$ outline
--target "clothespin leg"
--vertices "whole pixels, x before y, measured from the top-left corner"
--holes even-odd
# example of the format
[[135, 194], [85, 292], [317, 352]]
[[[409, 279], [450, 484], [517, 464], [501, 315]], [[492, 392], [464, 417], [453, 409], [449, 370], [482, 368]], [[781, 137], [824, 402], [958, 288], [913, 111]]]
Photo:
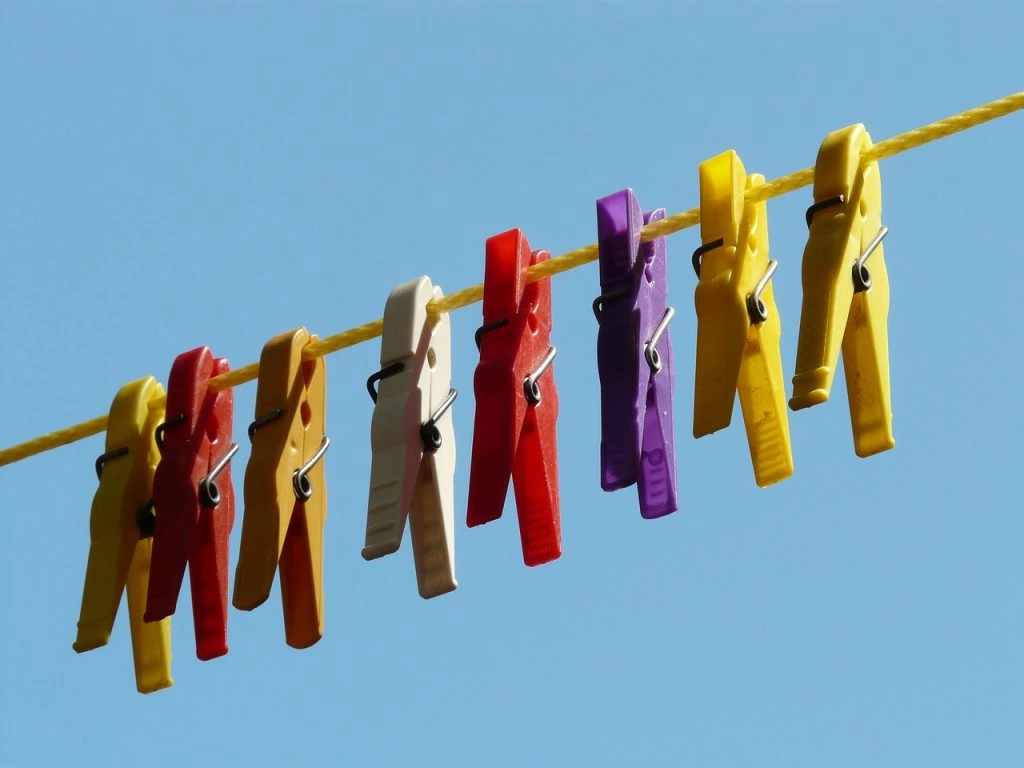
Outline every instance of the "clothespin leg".
[[557, 559], [561, 553], [561, 537], [559, 499], [550, 489], [557, 486], [557, 467], [556, 436], [554, 428], [538, 430], [537, 408], [549, 408], [557, 414], [557, 396], [554, 386], [553, 372], [550, 368], [539, 380], [544, 399], [540, 405], [528, 408], [513, 465], [512, 474], [525, 564], [529, 566], [539, 565]]
[[843, 343], [843, 361], [856, 453], [860, 457], [866, 457], [891, 449], [895, 446], [892, 424], [887, 324], [889, 305], [889, 287], [886, 269], [880, 244], [869, 262], [872, 284], [870, 290], [854, 294]]
[[[444, 460], [454, 466], [454, 436], [452, 432], [435, 454], [425, 457], [421, 465], [410, 520], [411, 536], [420, 597], [427, 599], [441, 595], [456, 589], [454, 546], [455, 542], [454, 493], [452, 478], [445, 479], [437, 476], [436, 465]], [[444, 451], [449, 456], [436, 456]]]
[[[472, 527], [494, 521], [501, 517], [516, 459], [518, 439], [514, 427], [518, 423], [516, 412], [525, 407], [522, 391], [522, 384], [511, 379], [497, 366], [480, 365], [477, 369], [474, 380], [477, 407], [472, 452], [472, 467], [468, 498], [467, 526]], [[484, 413], [488, 414], [488, 419], [480, 418]], [[507, 407], [511, 403], [515, 403], [515, 407]]]
[[[228, 597], [227, 591], [228, 577], [228, 559], [217, 555], [227, 553], [227, 546], [218, 546], [218, 541], [228, 539], [233, 523], [233, 503], [222, 496], [221, 504], [214, 508], [203, 508], [193, 532], [193, 553], [189, 565], [197, 659], [208, 660], [222, 656], [228, 652], [227, 635]], [[223, 488], [222, 494], [226, 495], [231, 487], [229, 470], [225, 468], [221, 473], [219, 487]]]
[[604, 374], [601, 381], [601, 486], [604, 491], [613, 491], [633, 485], [638, 479], [638, 458], [641, 448], [641, 436], [637, 426], [637, 413], [627, 404], [636, 403], [638, 382], [647, 367], [638, 369], [638, 355], [623, 356], [624, 341], [629, 342], [635, 347], [635, 341], [623, 338], [621, 329], [635, 326], [635, 307], [627, 300], [621, 298], [607, 302], [602, 306], [597, 348], [600, 375]]
[[666, 333], [657, 348], [663, 362], [662, 370], [650, 378], [647, 390], [647, 402], [640, 459], [642, 470], [639, 474], [638, 488], [641, 516], [646, 519], [656, 519], [678, 510], [677, 478], [674, 447], [674, 430], [671, 423], [673, 382], [672, 378], [673, 364], [671, 347]]
[[[122, 528], [120, 499], [108, 497], [111, 486], [101, 486], [94, 500], [90, 523], [91, 541], [76, 640], [73, 645], [75, 651], [81, 653], [104, 646], [109, 642], [136, 543], [131, 537], [122, 538]], [[111, 465], [106, 471], [112, 472], [116, 469]]]
[[372, 459], [365, 545], [361, 553], [364, 559], [371, 560], [396, 552], [400, 547], [410, 509], [416, 477], [408, 474], [407, 467], [417, 468], [421, 452], [418, 433], [409, 434], [409, 425], [403, 417], [407, 410], [418, 414], [420, 393], [414, 387], [410, 392], [411, 371], [403, 371], [381, 382], [380, 388], [371, 423]]
[[[297, 503], [293, 514], [280, 559], [279, 570], [286, 639], [287, 645], [299, 649], [309, 647], [316, 643], [323, 635], [322, 548], [322, 526], [313, 521], [308, 520], [304, 504]], [[318, 488], [323, 486], [320, 477]], [[311, 471], [310, 479], [315, 480]], [[320, 557], [315, 556], [317, 552], [321, 553]]]
[[[781, 336], [781, 322], [777, 311], [773, 311], [763, 323], [752, 326], [748, 332], [745, 350], [738, 381], [739, 396], [756, 483], [760, 487], [766, 487], [789, 477], [793, 474], [793, 461], [785, 394], [785, 385], [779, 340]], [[763, 292], [765, 303], [774, 308], [770, 283]]]
[[152, 555], [152, 538], [138, 540], [127, 577], [127, 601], [137, 690], [144, 695], [173, 685], [171, 674], [171, 648], [170, 617], [153, 622], [145, 622], [144, 617]]

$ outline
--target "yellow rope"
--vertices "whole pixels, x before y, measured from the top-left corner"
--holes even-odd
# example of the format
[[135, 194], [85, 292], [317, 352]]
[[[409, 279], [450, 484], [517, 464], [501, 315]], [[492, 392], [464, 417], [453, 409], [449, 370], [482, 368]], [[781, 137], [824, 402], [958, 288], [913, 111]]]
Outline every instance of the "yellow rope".
[[[876, 143], [863, 154], [862, 163], [881, 160], [1024, 109], [1024, 92], [1019, 92]], [[0, 451], [0, 466], [4, 466], [105, 431], [108, 418], [104, 415], [33, 439]], [[303, 358], [314, 359], [381, 336], [384, 322], [379, 319], [319, 340], [304, 349]], [[598, 260], [598, 246], [591, 244], [551, 259], [528, 269], [528, 282], [535, 282]], [[747, 202], [759, 202], [791, 192], [811, 184], [814, 176], [814, 168], [806, 168], [753, 188], [746, 196]], [[643, 227], [641, 241], [647, 242], [697, 225], [700, 221], [699, 209], [690, 209]], [[483, 285], [479, 284], [456, 292], [429, 303], [428, 312], [434, 316], [482, 301]], [[211, 389], [218, 391], [254, 380], [258, 377], [258, 363], [253, 363], [211, 379]]]

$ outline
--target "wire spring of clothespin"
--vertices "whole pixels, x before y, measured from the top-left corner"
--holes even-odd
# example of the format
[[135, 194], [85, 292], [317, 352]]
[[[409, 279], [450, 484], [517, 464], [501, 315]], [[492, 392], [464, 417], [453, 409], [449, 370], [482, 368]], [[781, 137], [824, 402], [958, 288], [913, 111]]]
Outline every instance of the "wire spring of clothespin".
[[540, 404], [542, 396], [538, 381], [545, 371], [549, 368], [557, 353], [556, 348], [552, 346], [536, 370], [524, 379], [524, 391], [527, 402], [531, 405], [535, 406]]
[[889, 228], [883, 225], [858, 259], [854, 266], [853, 273], [854, 288], [855, 292], [862, 292], [871, 288], [871, 278], [870, 273], [865, 265], [867, 260], [880, 244], [889, 232]]
[[216, 477], [224, 470], [233, 457], [239, 451], [238, 443], [233, 443], [226, 454], [214, 466], [206, 477], [202, 478], [199, 484], [199, 494], [201, 506], [209, 508], [215, 507], [220, 504], [221, 498], [220, 491], [215, 482]]
[[645, 358], [653, 374], [660, 372], [662, 368], [662, 361], [656, 347], [661, 338], [675, 314], [674, 308], [670, 306], [666, 308], [663, 316], [645, 345], [644, 350]]
[[313, 496], [313, 488], [311, 483], [308, 478], [308, 474], [315, 465], [325, 455], [331, 441], [325, 434], [318, 449], [308, 462], [303, 465], [293, 473], [293, 487], [297, 500], [302, 501], [307, 501]]
[[[871, 276], [865, 265], [867, 260], [888, 234], [889, 228], [883, 225], [865, 249], [856, 262], [853, 268], [853, 280], [855, 292], [859, 293], [871, 289]], [[805, 217], [806, 225], [810, 228], [814, 214], [823, 209], [837, 205], [842, 205], [846, 203], [846, 197], [841, 194], [813, 204], [806, 209]]]
[[450, 388], [449, 393], [445, 399], [426, 422], [420, 426], [420, 435], [424, 445], [424, 450], [431, 453], [435, 452], [442, 446], [442, 435], [436, 424], [450, 408], [454, 402], [458, 394], [456, 388]]
[[770, 260], [764, 273], [755, 286], [751, 294], [747, 297], [746, 305], [751, 324], [755, 325], [764, 322], [768, 319], [768, 310], [761, 298], [762, 294], [777, 268], [779, 263], [775, 260]]

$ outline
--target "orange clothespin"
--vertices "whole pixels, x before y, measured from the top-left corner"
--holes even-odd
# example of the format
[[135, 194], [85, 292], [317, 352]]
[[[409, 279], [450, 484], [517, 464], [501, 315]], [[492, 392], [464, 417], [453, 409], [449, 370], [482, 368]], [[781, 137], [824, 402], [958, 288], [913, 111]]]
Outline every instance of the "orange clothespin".
[[163, 397], [163, 389], [151, 376], [124, 385], [114, 398], [109, 414], [104, 453], [95, 462], [100, 483], [93, 500], [90, 518], [90, 546], [77, 637], [73, 647], [79, 654], [108, 644], [122, 594], [126, 590], [137, 688], [142, 694], [172, 686], [170, 618], [150, 623], [143, 621], [150, 572], [154, 510], [151, 502], [154, 473], [159, 457], [154, 431], [164, 415], [163, 407], [150, 408], [150, 403]]
[[694, 254], [693, 265], [699, 279], [694, 298], [698, 322], [694, 408], [694, 436], [699, 438], [729, 425], [738, 390], [756, 483], [763, 488], [792, 476], [793, 464], [781, 354], [781, 322], [770, 281], [777, 262], [769, 260], [766, 202], [745, 203], [745, 192], [765, 182], [761, 174], [747, 174], [737, 154], [732, 149], [700, 164], [701, 232], [703, 244]]
[[[451, 332], [447, 313], [433, 318], [427, 315], [427, 303], [444, 295], [426, 276], [396, 286], [389, 297], [384, 312], [380, 360], [382, 368], [367, 380], [367, 389], [375, 403], [371, 429], [372, 456], [365, 545], [361, 553], [367, 561], [395, 552], [399, 548], [407, 518], [411, 519], [411, 535], [420, 597], [432, 598], [456, 590], [454, 499], [455, 439], [452, 416], [446, 416], [457, 394], [451, 386]], [[379, 381], [379, 392], [374, 390], [374, 383]]]
[[825, 402], [829, 396], [841, 345], [856, 455], [865, 457], [893, 448], [887, 321], [889, 305], [889, 285], [881, 241], [889, 231], [881, 222], [881, 186], [877, 160], [863, 165], [861, 154], [873, 144], [863, 125], [858, 124], [830, 133], [820, 147], [815, 165], [814, 204], [806, 211], [809, 234], [802, 265], [803, 301], [791, 407], [794, 411]]
[[323, 456], [330, 442], [325, 433], [325, 365], [323, 359], [302, 360], [302, 349], [317, 339], [302, 328], [274, 337], [264, 346], [260, 360], [254, 420], [248, 429], [253, 448], [244, 477], [244, 514], [241, 541], [232, 604], [240, 610], [252, 610], [268, 599], [275, 571], [279, 572], [287, 644], [296, 648], [310, 647], [323, 636], [323, 536], [327, 500]]

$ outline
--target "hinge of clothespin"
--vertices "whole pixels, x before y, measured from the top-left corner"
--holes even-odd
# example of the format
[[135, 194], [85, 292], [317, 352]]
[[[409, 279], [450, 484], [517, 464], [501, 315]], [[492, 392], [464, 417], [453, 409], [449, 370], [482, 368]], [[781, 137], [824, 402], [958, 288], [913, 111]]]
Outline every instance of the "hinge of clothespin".
[[275, 571], [279, 571], [286, 640], [291, 647], [304, 648], [315, 644], [323, 635], [323, 538], [327, 499], [323, 456], [330, 442], [325, 433], [326, 372], [323, 357], [303, 361], [302, 350], [317, 339], [302, 328], [273, 337], [264, 347], [260, 359], [254, 419], [248, 429], [253, 451], [245, 471], [243, 527], [232, 604], [242, 610], [253, 610], [269, 597]]
[[888, 231], [881, 220], [881, 184], [877, 160], [864, 165], [860, 156], [873, 142], [861, 123], [830, 133], [820, 147], [815, 165], [814, 204], [806, 211], [809, 234], [802, 265], [803, 302], [791, 407], [796, 410], [825, 402], [829, 396], [841, 346], [856, 454], [865, 457], [893, 448], [887, 321], [889, 305], [889, 284], [881, 242]]
[[158, 514], [153, 539], [153, 556], [145, 619], [157, 621], [174, 613], [187, 564], [189, 568], [197, 657], [204, 661], [227, 654], [228, 584], [229, 539], [235, 515], [235, 500], [229, 463], [239, 446], [232, 443], [233, 389], [210, 392], [209, 380], [230, 370], [226, 359], [215, 359], [208, 347], [201, 347], [179, 355], [173, 363], [168, 381], [166, 408], [167, 419], [155, 430], [162, 457], [155, 473], [153, 495]]
[[678, 509], [672, 402], [674, 375], [671, 345], [667, 327], [675, 312], [667, 303], [667, 265], [665, 237], [641, 245], [642, 226], [665, 217], [664, 208], [642, 215], [639, 202], [631, 188], [597, 200], [598, 239], [601, 294], [592, 304], [598, 323], [598, 365], [601, 387], [601, 485], [606, 492], [637, 484], [642, 517], [651, 519], [663, 516]]
[[770, 281], [778, 263], [769, 259], [766, 202], [745, 203], [745, 192], [765, 183], [761, 174], [748, 175], [736, 153], [730, 150], [699, 165], [702, 245], [694, 254], [693, 264], [700, 281], [695, 290], [695, 304], [698, 323], [694, 407], [694, 436], [699, 438], [729, 425], [738, 390], [756, 483], [762, 488], [792, 476], [793, 463], [781, 357], [781, 322]]
[[93, 499], [90, 517], [90, 546], [77, 637], [73, 648], [80, 653], [108, 644], [122, 595], [126, 591], [137, 689], [143, 694], [172, 686], [170, 618], [147, 624], [144, 618], [151, 562], [152, 538], [155, 516], [152, 500], [153, 475], [159, 458], [154, 431], [163, 416], [163, 409], [149, 406], [163, 396], [163, 389], [152, 376], [123, 385], [114, 399], [109, 413], [104, 453], [95, 462], [100, 484]]
[[562, 552], [558, 487], [556, 426], [558, 398], [552, 363], [557, 350], [549, 343], [552, 321], [550, 279], [527, 283], [527, 269], [550, 258], [547, 251], [533, 251], [519, 228], [487, 239], [482, 324], [475, 335], [481, 358], [474, 375], [474, 390], [477, 404], [470, 474], [467, 525], [476, 526], [498, 519], [502, 513], [510, 480], [514, 486], [524, 562], [532, 567], [558, 558]]
[[455, 436], [450, 408], [458, 392], [451, 388], [451, 331], [447, 313], [433, 318], [427, 315], [427, 303], [444, 295], [426, 276], [399, 285], [390, 294], [384, 311], [380, 361], [382, 369], [370, 377], [366, 385], [375, 404], [371, 429], [372, 458], [364, 556], [368, 561], [397, 551], [409, 518], [419, 593], [425, 599], [456, 590], [454, 501]]

